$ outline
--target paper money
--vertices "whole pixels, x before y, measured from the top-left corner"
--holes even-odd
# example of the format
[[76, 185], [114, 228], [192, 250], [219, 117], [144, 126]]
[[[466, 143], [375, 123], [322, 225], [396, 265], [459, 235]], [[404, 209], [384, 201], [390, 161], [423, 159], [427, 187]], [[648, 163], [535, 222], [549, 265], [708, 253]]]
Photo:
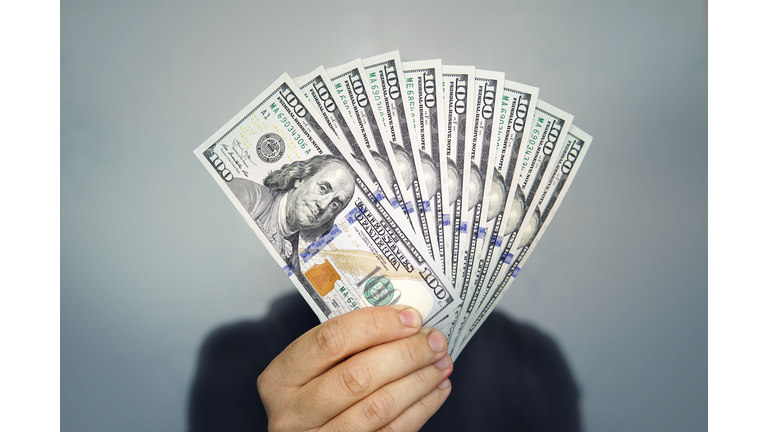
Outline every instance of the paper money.
[[445, 159], [441, 158], [441, 180], [446, 198], [443, 204], [443, 227], [446, 246], [446, 267], [450, 270], [446, 273], [452, 283], [456, 283], [460, 258], [459, 253], [460, 223], [463, 204], [462, 190], [465, 159], [465, 151], [467, 130], [472, 128], [472, 117], [469, 110], [469, 100], [474, 99], [470, 92], [474, 86], [475, 67], [471, 66], [459, 66], [443, 65], [443, 94], [446, 113], [446, 140]]
[[[508, 278], [514, 270], [509, 271], [509, 266], [519, 249], [528, 245], [533, 238], [534, 230], [538, 228], [540, 219], [534, 210], [534, 204], [545, 190], [540, 185], [547, 180], [554, 169], [554, 163], [550, 163], [557, 156], [564, 145], [566, 136], [564, 132], [570, 128], [573, 116], [538, 99], [530, 136], [522, 149], [518, 184], [516, 192], [518, 202], [514, 203], [505, 227], [505, 237], [502, 241], [503, 248], [499, 247], [501, 251], [498, 261], [494, 263], [493, 270], [479, 295], [479, 303], [474, 306], [472, 315], [462, 317], [470, 323], [491, 299], [489, 295]], [[519, 222], [511, 217], [516, 215], [515, 206], [522, 206]]]
[[338, 98], [332, 82], [325, 69], [321, 66], [311, 73], [305, 76], [294, 80], [301, 89], [305, 97], [305, 103], [313, 105], [320, 113], [326, 124], [345, 146], [364, 171], [365, 175], [372, 181], [375, 187], [382, 191], [388, 199], [393, 195], [387, 184], [380, 181], [380, 175], [377, 167], [369, 152], [363, 150], [360, 145], [364, 140], [359, 128], [350, 127], [353, 121], [348, 121], [348, 111], [343, 110], [347, 104], [345, 100]]
[[507, 290], [532, 251], [540, 240], [553, 218], [572, 182], [592, 142], [592, 137], [588, 134], [575, 126], [571, 126], [567, 135], [566, 140], [556, 164], [537, 201], [533, 211], [540, 214], [541, 224], [529, 245], [520, 251], [511, 268], [508, 279], [493, 292], [488, 303], [484, 307], [474, 318], [467, 334], [463, 336], [460, 344], [454, 346], [454, 359], [458, 357], [461, 351], [490, 313]]
[[[379, 181], [382, 177], [371, 154], [359, 144], [364, 141], [359, 128], [349, 127], [356, 122], [343, 107], [348, 104], [345, 99], [338, 97], [343, 92], [334, 92], [329, 89], [334, 87], [325, 69], [321, 66], [311, 73], [307, 75], [294, 80], [304, 93], [306, 103], [312, 105], [317, 109], [328, 126], [344, 145], [345, 149], [349, 151], [362, 170], [364, 175], [368, 177], [376, 188], [380, 189], [388, 202], [392, 202], [393, 194], [385, 182]], [[393, 219], [401, 226], [409, 226], [409, 221], [401, 213], [393, 212]], [[421, 238], [416, 237], [412, 240], [422, 249], [427, 249]], [[399, 205], [395, 205], [394, 209], [399, 209]]]
[[384, 145], [376, 119], [376, 114], [371, 104], [372, 99], [365, 84], [365, 70], [361, 59], [357, 59], [345, 64], [325, 70], [332, 81], [334, 91], [340, 104], [346, 113], [346, 118], [350, 127], [355, 130], [362, 141], [361, 149], [366, 155], [366, 159], [374, 161], [370, 166], [375, 175], [380, 181], [379, 186], [389, 199], [392, 208], [400, 208], [404, 215], [408, 215], [405, 206], [401, 204], [394, 195], [391, 185], [393, 184], [391, 170], [378, 152]]
[[508, 204], [511, 206], [514, 200], [519, 177], [518, 155], [523, 138], [530, 135], [535, 108], [538, 97], [538, 88], [506, 80], [502, 91], [496, 137], [496, 156], [492, 170], [488, 175], [489, 184], [486, 185], [487, 197], [486, 205], [487, 211], [484, 217], [486, 234], [485, 239], [478, 251], [470, 274], [471, 278], [463, 304], [457, 329], [452, 332], [455, 337], [461, 334], [467, 319], [473, 312], [479, 296], [482, 291], [485, 278], [491, 263], [495, 244], [502, 241], [501, 230], [504, 214]]
[[529, 219], [535, 215], [526, 213], [531, 207], [540, 183], [545, 175], [556, 146], [564, 142], [565, 135], [563, 131], [568, 130], [573, 120], [573, 116], [539, 99], [537, 103], [530, 136], [521, 148], [519, 177], [514, 200], [510, 203], [509, 213], [505, 214], [502, 223], [504, 232], [500, 243], [498, 239], [494, 245], [494, 253], [491, 264], [492, 272], [487, 276], [487, 280], [480, 295], [481, 305], [485, 300], [488, 293], [497, 281], [499, 274], [505, 271], [514, 258], [513, 247], [520, 243], [521, 238], [526, 242], [531, 239], [530, 232], [525, 231], [521, 232], [521, 228], [526, 228]]
[[426, 324], [446, 334], [449, 352], [455, 360], [512, 283], [554, 216], [593, 138], [572, 125], [573, 116], [538, 99], [538, 89], [503, 79], [505, 74], [466, 66], [442, 65], [440, 60], [401, 62], [396, 51], [326, 69], [321, 66], [294, 81], [285, 73], [194, 152], [322, 321], [359, 308], [391, 304], [407, 304], [419, 310]]
[[386, 161], [390, 166], [393, 176], [392, 188], [399, 201], [405, 206], [414, 231], [421, 235], [428, 247], [431, 257], [435, 256], [432, 246], [431, 233], [425, 216], [424, 201], [422, 195], [422, 186], [417, 171], [421, 166], [420, 156], [411, 139], [413, 135], [405, 108], [406, 82], [399, 53], [395, 51], [363, 60], [370, 92], [373, 98], [372, 103], [376, 111], [379, 128], [382, 133], [384, 149], [378, 152], [387, 156]]
[[419, 154], [420, 163], [416, 165], [417, 175], [420, 181], [424, 212], [421, 217], [425, 218], [432, 242], [433, 258], [442, 266], [445, 274], [445, 241], [442, 226], [443, 202], [443, 194], [441, 180], [441, 149], [445, 147], [445, 113], [442, 94], [442, 69], [440, 60], [429, 60], [427, 61], [403, 62], [404, 73], [406, 81], [406, 99], [408, 103], [408, 114], [411, 120], [414, 132], [412, 143]]
[[[462, 303], [467, 296], [470, 286], [471, 272], [478, 249], [484, 241], [489, 193], [493, 179], [492, 165], [495, 159], [496, 141], [504, 78], [504, 73], [476, 69], [475, 73], [474, 90], [469, 93], [475, 96], [474, 102], [469, 104], [472, 109], [473, 122], [469, 141], [471, 144], [465, 147], [465, 158], [463, 191], [464, 201], [460, 224], [460, 253], [461, 259], [455, 285]], [[458, 314], [465, 313], [463, 305]], [[452, 337], [456, 337], [453, 330]]]
[[303, 103], [302, 90], [285, 74], [198, 148], [195, 153], [322, 321], [358, 308], [390, 304], [407, 304], [419, 310], [427, 326], [441, 322], [456, 306], [452, 287], [435, 263], [409, 239], [408, 233], [394, 219], [383, 193], [374, 187], [352, 155], [340, 144], [312, 105]]

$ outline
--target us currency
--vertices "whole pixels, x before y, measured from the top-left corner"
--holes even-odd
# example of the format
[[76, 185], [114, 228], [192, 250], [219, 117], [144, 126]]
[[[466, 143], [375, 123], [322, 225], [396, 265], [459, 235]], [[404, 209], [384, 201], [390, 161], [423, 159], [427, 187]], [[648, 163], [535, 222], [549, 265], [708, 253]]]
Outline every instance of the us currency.
[[[381, 175], [369, 151], [363, 149], [359, 143], [364, 142], [359, 128], [351, 128], [350, 124], [354, 125], [354, 120], [343, 107], [349, 104], [348, 100], [337, 96], [344, 93], [332, 91], [333, 85], [329, 76], [324, 68], [321, 66], [309, 74], [294, 80], [303, 92], [304, 102], [315, 107], [321, 115], [328, 127], [351, 154], [363, 172], [381, 194], [377, 199], [389, 202], [394, 199], [392, 191], [386, 183], [381, 181]], [[400, 226], [409, 226], [409, 221], [401, 213], [394, 213], [393, 218]], [[416, 237], [415, 242], [420, 248], [426, 248], [425, 243]]]
[[592, 142], [592, 137], [588, 134], [575, 126], [571, 126], [567, 135], [566, 143], [558, 159], [557, 164], [547, 182], [544, 190], [537, 202], [536, 209], [541, 215], [541, 226], [536, 233], [532, 241], [525, 251], [520, 251], [513, 265], [514, 270], [511, 274], [511, 278], [498, 290], [493, 293], [490, 301], [473, 321], [469, 332], [463, 337], [458, 349], [454, 349], [455, 359], [469, 340], [484, 321], [514, 280], [519, 271], [551, 222], [571, 184]]
[[361, 150], [366, 154], [366, 158], [375, 162], [369, 166], [380, 181], [380, 186], [387, 196], [392, 207], [401, 209], [403, 214], [407, 216], [407, 210], [396, 198], [392, 189], [393, 175], [389, 164], [378, 150], [384, 148], [383, 140], [378, 125], [375, 112], [371, 103], [372, 99], [366, 85], [365, 70], [361, 59], [357, 59], [348, 63], [325, 70], [333, 83], [333, 90], [345, 112], [348, 123], [358, 134], [363, 144]]
[[443, 65], [443, 93], [445, 109], [446, 147], [441, 158], [442, 188], [447, 199], [443, 202], [443, 226], [446, 249], [446, 266], [449, 270], [447, 274], [452, 283], [456, 284], [460, 259], [459, 252], [460, 223], [463, 206], [462, 188], [465, 161], [466, 131], [472, 129], [473, 119], [469, 110], [469, 101], [475, 98], [470, 93], [474, 87], [475, 68], [471, 66], [459, 66]]
[[[468, 200], [464, 186], [471, 161], [467, 159], [467, 149], [471, 144], [471, 133], [474, 127], [474, 102], [476, 94], [474, 84], [476, 71], [474, 67], [456, 66], [444, 66], [444, 95], [446, 108], [447, 146], [452, 148], [454, 154], [446, 157], [447, 172], [448, 176], [447, 182], [449, 187], [455, 187], [458, 192], [451, 208], [450, 223], [447, 227], [450, 231], [450, 239], [446, 238], [451, 243], [451, 270], [449, 279], [453, 281], [457, 294], [460, 290], [461, 274], [461, 237], [462, 231], [466, 232], [466, 224], [462, 224], [462, 215], [467, 205]], [[451, 323], [451, 331], [457, 321], [460, 310], [457, 308], [452, 316], [447, 317]], [[450, 331], [445, 335], [450, 344], [452, 339]], [[451, 184], [454, 180], [458, 181], [456, 185]], [[449, 74], [446, 81], [446, 69]]]
[[[470, 286], [471, 272], [478, 250], [484, 244], [489, 195], [493, 178], [493, 166], [496, 156], [496, 139], [498, 135], [498, 124], [505, 73], [476, 69], [474, 84], [474, 90], [469, 93], [475, 96], [474, 102], [469, 104], [472, 109], [473, 122], [471, 132], [471, 144], [465, 147], [465, 158], [463, 192], [465, 199], [461, 217], [460, 241], [461, 259], [458, 276], [455, 286], [462, 302], [468, 297]], [[462, 306], [460, 314], [464, 313], [466, 308]], [[457, 335], [452, 330], [452, 338]]]
[[413, 135], [405, 109], [404, 92], [405, 79], [398, 51], [388, 53], [363, 59], [368, 86], [377, 116], [378, 125], [382, 135], [384, 148], [377, 151], [381, 155], [385, 155], [393, 176], [392, 188], [397, 198], [405, 207], [414, 231], [422, 236], [428, 247], [430, 255], [434, 257], [431, 236], [424, 212], [421, 183], [416, 171], [421, 164], [419, 152], [415, 150], [411, 139]]
[[350, 153], [339, 144], [314, 107], [301, 101], [302, 90], [284, 73], [250, 104], [194, 151], [197, 156], [322, 321], [359, 308], [390, 304], [407, 304], [419, 310], [427, 325], [441, 322], [456, 307], [451, 285], [431, 259], [410, 240], [406, 231], [394, 221], [390, 207], [380, 196]]
[[565, 144], [566, 132], [573, 122], [573, 116], [539, 99], [537, 103], [530, 134], [521, 146], [519, 158], [520, 169], [518, 182], [510, 211], [501, 219], [504, 232], [500, 246], [494, 245], [494, 254], [498, 254], [498, 261], [491, 261], [492, 271], [489, 275], [473, 311], [468, 321], [473, 323], [475, 316], [488, 304], [489, 295], [506, 276], [510, 265], [514, 260], [517, 250], [528, 245], [533, 238], [539, 220], [533, 208], [535, 203], [545, 190], [539, 186], [547, 180], [554, 169], [554, 163], [550, 163], [558, 154]]
[[478, 256], [473, 265], [467, 298], [464, 299], [458, 326], [452, 333], [456, 336], [461, 335], [468, 318], [473, 312], [481, 292], [493, 255], [494, 245], [502, 241], [501, 230], [505, 209], [512, 205], [519, 178], [517, 174], [519, 170], [518, 157], [523, 137], [530, 136], [539, 89], [528, 85], [506, 80], [503, 86], [496, 137], [496, 156], [492, 175], [489, 171], [488, 178], [490, 184], [486, 186], [487, 196], [486, 235], [482, 248], [478, 248]]
[[442, 265], [445, 274], [445, 241], [442, 227], [443, 195], [441, 181], [441, 167], [440, 163], [441, 149], [445, 147], [445, 114], [442, 93], [442, 69], [440, 60], [429, 60], [425, 61], [403, 62], [404, 74], [406, 82], [406, 95], [408, 102], [408, 112], [415, 132], [412, 142], [415, 146], [421, 163], [416, 165], [417, 176], [420, 181], [424, 212], [420, 217], [425, 218], [432, 242], [432, 249], [435, 261]]
[[359, 143], [364, 142], [359, 128], [353, 128], [349, 126], [352, 122], [347, 120], [347, 112], [343, 108], [346, 104], [336, 96], [337, 92], [333, 91], [333, 83], [322, 65], [308, 75], [294, 79], [296, 83], [302, 90], [305, 97], [305, 103], [312, 104], [320, 113], [326, 124], [345, 147], [352, 155], [368, 177], [378, 189], [383, 192], [388, 202], [392, 194], [391, 190], [385, 182], [381, 182], [378, 174], [378, 169], [374, 170], [375, 164], [369, 152], [363, 151]]

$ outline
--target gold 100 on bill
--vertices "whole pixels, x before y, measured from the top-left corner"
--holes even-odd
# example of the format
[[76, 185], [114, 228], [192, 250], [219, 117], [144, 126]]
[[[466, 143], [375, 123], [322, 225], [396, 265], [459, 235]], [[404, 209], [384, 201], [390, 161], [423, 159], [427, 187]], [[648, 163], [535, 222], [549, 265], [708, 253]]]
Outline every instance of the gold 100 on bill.
[[413, 234], [408, 220], [402, 212], [393, 210], [381, 191], [375, 188], [358, 163], [327, 127], [320, 113], [299, 96], [304, 94], [285, 73], [258, 97], [197, 149], [195, 153], [322, 321], [361, 307], [392, 304], [407, 304], [419, 310], [424, 318], [425, 325], [439, 328], [456, 305], [453, 287], [423, 248], [411, 242], [407, 235]]

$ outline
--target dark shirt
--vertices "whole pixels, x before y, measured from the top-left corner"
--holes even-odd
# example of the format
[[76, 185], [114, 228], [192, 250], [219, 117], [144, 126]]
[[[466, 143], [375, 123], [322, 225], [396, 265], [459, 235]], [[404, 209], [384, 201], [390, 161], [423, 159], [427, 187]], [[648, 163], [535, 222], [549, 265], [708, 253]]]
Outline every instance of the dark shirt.
[[[514, 321], [500, 313], [494, 311], [476, 333], [455, 363], [451, 377], [452, 391], [445, 403], [421, 430], [426, 431], [580, 431], [579, 392], [562, 354], [553, 340], [531, 326]], [[270, 362], [291, 342], [319, 323], [318, 319], [300, 295], [294, 294], [276, 301], [266, 317], [258, 321], [246, 321], [221, 327], [213, 332], [203, 344], [190, 396], [188, 418], [190, 432], [267, 431], [267, 418], [258, 393], [257, 378]]]

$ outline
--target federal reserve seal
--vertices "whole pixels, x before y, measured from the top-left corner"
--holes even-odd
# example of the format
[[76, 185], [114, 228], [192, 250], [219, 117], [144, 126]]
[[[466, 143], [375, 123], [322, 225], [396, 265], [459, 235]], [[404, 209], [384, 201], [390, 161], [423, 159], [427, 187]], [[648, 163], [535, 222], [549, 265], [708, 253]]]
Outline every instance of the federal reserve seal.
[[369, 304], [376, 306], [379, 306], [392, 304], [393, 300], [397, 301], [400, 297], [399, 292], [396, 299], [394, 298], [396, 293], [392, 283], [388, 277], [384, 276], [376, 276], [369, 279], [365, 284], [364, 291], [364, 295]]
[[282, 137], [275, 133], [267, 133], [259, 139], [256, 145], [256, 153], [261, 160], [268, 163], [274, 163], [281, 159], [285, 152], [286, 147]]

